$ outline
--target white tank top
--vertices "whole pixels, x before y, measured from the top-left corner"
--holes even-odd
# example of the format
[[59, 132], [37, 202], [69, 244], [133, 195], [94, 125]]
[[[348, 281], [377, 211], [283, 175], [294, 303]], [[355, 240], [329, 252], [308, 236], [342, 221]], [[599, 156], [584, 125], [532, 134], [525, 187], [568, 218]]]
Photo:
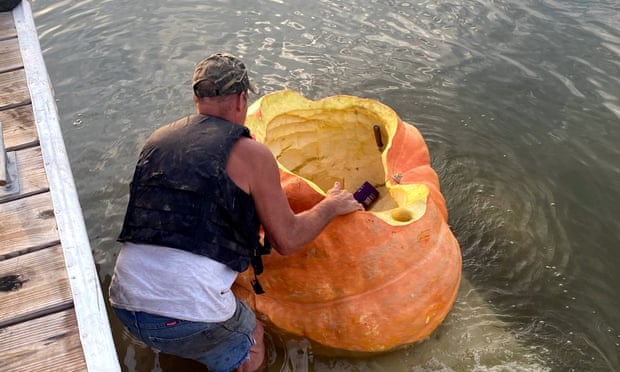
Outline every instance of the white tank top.
[[176, 249], [158, 246], [130, 243], [126, 241], [121, 248], [116, 263], [110, 286], [110, 302], [113, 306], [132, 311], [141, 311], [183, 320], [206, 322], [220, 322], [231, 318], [236, 309], [236, 301], [231, 289], [238, 273], [227, 266], [207, 257]]

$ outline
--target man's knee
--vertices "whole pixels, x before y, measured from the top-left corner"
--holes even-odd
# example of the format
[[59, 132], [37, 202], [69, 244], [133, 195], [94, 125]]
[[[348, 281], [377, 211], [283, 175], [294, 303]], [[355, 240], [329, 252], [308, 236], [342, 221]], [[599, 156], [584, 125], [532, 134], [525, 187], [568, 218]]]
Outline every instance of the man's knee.
[[249, 358], [236, 370], [239, 372], [250, 372], [261, 371], [266, 370], [266, 363], [264, 335], [264, 328], [261, 322], [257, 320], [255, 329], [253, 333], [253, 337], [255, 341], [251, 348], [249, 352]]

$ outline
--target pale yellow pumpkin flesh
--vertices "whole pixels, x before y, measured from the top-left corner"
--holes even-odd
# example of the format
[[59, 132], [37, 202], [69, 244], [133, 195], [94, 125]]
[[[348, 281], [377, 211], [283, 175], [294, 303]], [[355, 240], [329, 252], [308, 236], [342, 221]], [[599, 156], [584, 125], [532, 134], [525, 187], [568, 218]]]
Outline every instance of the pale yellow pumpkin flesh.
[[[403, 123], [393, 110], [377, 101], [350, 96], [335, 96], [316, 101], [309, 100], [295, 92], [286, 90], [266, 95], [250, 106], [246, 122], [256, 139], [269, 147], [279, 162], [282, 186], [295, 213], [306, 210], [321, 200], [336, 181], [352, 193], [367, 180], [379, 191], [379, 198], [368, 210], [338, 217], [311, 243], [300, 251], [285, 257], [273, 252], [263, 258], [265, 270], [259, 278], [266, 294], [254, 295], [250, 284], [253, 274], [251, 270], [241, 274], [234, 289], [236, 294], [247, 302], [268, 327], [305, 337], [318, 344], [336, 349], [363, 352], [384, 351], [413, 343], [429, 335], [444, 319], [455, 300], [461, 276], [461, 256], [458, 244], [447, 224], [447, 212], [436, 174], [431, 168], [428, 150], [420, 133], [414, 126]], [[376, 136], [376, 126], [381, 129], [381, 137]]]

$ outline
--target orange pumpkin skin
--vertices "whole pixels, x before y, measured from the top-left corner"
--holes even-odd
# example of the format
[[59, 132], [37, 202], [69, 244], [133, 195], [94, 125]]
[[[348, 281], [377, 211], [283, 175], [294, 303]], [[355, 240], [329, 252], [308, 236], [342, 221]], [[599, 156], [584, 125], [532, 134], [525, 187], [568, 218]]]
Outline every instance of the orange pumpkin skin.
[[[461, 276], [461, 256], [458, 244], [447, 224], [447, 212], [437, 176], [430, 166], [430, 157], [422, 136], [416, 128], [402, 122], [392, 110], [376, 101], [349, 96], [329, 97], [319, 101], [309, 101], [293, 91], [281, 91], [264, 96], [250, 107], [246, 124], [257, 136], [257, 140], [270, 145], [269, 127], [274, 123], [274, 131], [290, 127], [292, 132], [277, 141], [288, 141], [298, 127], [311, 123], [321, 130], [323, 122], [316, 117], [349, 117], [350, 112], [371, 117], [356, 123], [335, 123], [334, 130], [379, 121], [387, 137], [385, 149], [372, 154], [382, 166], [382, 174], [369, 176], [385, 180], [381, 190], [384, 198], [395, 198], [394, 208], [351, 213], [334, 219], [316, 239], [301, 250], [285, 257], [275, 252], [263, 257], [265, 271], [259, 278], [266, 293], [257, 296], [253, 294], [250, 283], [254, 273], [249, 270], [239, 276], [234, 289], [236, 294], [248, 303], [268, 327], [305, 337], [316, 343], [330, 348], [355, 352], [380, 352], [411, 344], [426, 337], [442, 322], [455, 301]], [[308, 179], [292, 172], [280, 163], [281, 184], [295, 213], [311, 208], [323, 198], [326, 192]], [[335, 171], [346, 174], [344, 183], [359, 178], [359, 166], [351, 170]], [[351, 162], [345, 162], [349, 167], [372, 150], [358, 151], [356, 146]], [[334, 144], [334, 151], [338, 152], [348, 145]], [[372, 125], [359, 133], [371, 133]], [[289, 149], [296, 145], [275, 145]]]

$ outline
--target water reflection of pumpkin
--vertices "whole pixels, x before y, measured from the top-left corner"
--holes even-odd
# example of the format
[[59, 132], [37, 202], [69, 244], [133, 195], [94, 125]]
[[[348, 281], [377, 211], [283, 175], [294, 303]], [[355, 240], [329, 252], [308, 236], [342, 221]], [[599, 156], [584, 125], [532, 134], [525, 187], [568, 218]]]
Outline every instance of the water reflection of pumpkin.
[[360, 352], [378, 352], [413, 343], [427, 336], [441, 323], [454, 303], [461, 277], [461, 255], [459, 246], [447, 224], [447, 211], [436, 174], [431, 167], [428, 149], [420, 133], [414, 126], [403, 123], [393, 110], [377, 101], [350, 96], [335, 96], [316, 101], [309, 100], [295, 92], [286, 90], [265, 95], [250, 106], [246, 123], [258, 141], [265, 143], [279, 160], [282, 184], [293, 210], [299, 212], [309, 208], [323, 198], [326, 190], [337, 180], [351, 192], [366, 181], [380, 191], [379, 199], [366, 211], [338, 217], [315, 240], [302, 250], [284, 258], [275, 251], [264, 257], [264, 272], [259, 278], [266, 293], [254, 296], [250, 282], [253, 277], [251, 269], [240, 275], [234, 289], [237, 295], [248, 302], [269, 328], [305, 337], [318, 344], [336, 349]]

